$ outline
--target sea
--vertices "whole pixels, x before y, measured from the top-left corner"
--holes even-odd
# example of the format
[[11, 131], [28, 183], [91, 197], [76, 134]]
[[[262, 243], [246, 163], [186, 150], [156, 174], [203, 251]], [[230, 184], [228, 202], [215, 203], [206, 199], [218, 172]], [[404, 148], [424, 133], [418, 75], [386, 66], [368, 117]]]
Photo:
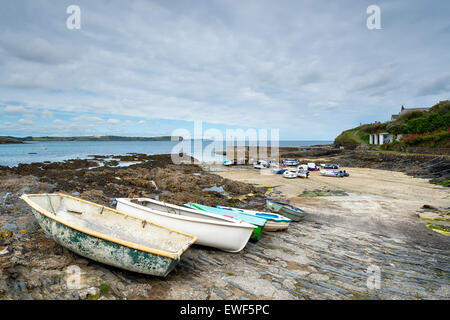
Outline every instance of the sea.
[[[120, 155], [125, 155], [129, 153], [162, 154], [178, 153], [183, 152], [203, 162], [222, 162], [225, 156], [216, 154], [216, 151], [226, 150], [226, 143], [219, 143], [209, 140], [186, 140], [181, 142], [179, 141], [75, 141], [29, 142], [26, 144], [0, 144], [0, 165], [12, 167], [21, 163], [25, 164], [28, 163], [49, 161], [54, 162], [77, 158], [82, 159], [89, 159], [93, 155], [109, 156]], [[278, 146], [289, 146], [294, 147], [331, 144], [333, 141], [291, 140], [280, 140]]]

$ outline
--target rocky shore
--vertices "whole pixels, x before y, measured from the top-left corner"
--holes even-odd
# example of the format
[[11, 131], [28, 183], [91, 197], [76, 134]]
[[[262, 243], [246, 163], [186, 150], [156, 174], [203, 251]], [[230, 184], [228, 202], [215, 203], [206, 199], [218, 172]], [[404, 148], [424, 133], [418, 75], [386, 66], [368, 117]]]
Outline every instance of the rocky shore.
[[[282, 179], [279, 174], [265, 177], [248, 168], [232, 168], [219, 172], [209, 171], [186, 158], [186, 163], [178, 165], [172, 163], [169, 155], [130, 154], [125, 156], [95, 156], [88, 160], [78, 159], [55, 163], [23, 164], [13, 168], [0, 167], [0, 299], [449, 299], [449, 238], [426, 228], [417, 215], [435, 210], [442, 212], [450, 205], [448, 188], [433, 185], [422, 179], [414, 179], [397, 172], [355, 168], [350, 177], [342, 180], [317, 176], [304, 180]], [[27, 206], [19, 197], [22, 193], [61, 192], [112, 207], [116, 197], [152, 197], [178, 204], [196, 202], [214, 206], [218, 204], [261, 209], [267, 196], [292, 202], [309, 212], [305, 221], [292, 224], [286, 232], [265, 233], [258, 243], [249, 243], [240, 253], [232, 254], [195, 245], [187, 251], [185, 259], [165, 279], [132, 273], [88, 260], [65, 249], [43, 233]], [[68, 266], [78, 266], [81, 271], [81, 288], [68, 289]], [[370, 267], [380, 268], [381, 288], [370, 288], [367, 284]], [[372, 185], [373, 193], [365, 197], [357, 194], [357, 190], [365, 193], [364, 184], [365, 179], [378, 179], [380, 183]], [[333, 155], [315, 160], [334, 160]], [[422, 208], [423, 204], [431, 205], [432, 209]], [[403, 183], [409, 191], [400, 190]]]

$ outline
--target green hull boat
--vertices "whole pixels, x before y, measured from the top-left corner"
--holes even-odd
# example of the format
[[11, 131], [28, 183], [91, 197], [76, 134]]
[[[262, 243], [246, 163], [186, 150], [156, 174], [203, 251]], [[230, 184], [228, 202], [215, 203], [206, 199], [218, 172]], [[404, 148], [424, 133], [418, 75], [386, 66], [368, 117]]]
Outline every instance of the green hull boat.
[[266, 199], [266, 207], [271, 211], [292, 219], [294, 221], [299, 221], [303, 219], [305, 217], [307, 213], [303, 210], [295, 207], [289, 204], [271, 200]]
[[185, 204], [185, 207], [198, 210], [204, 211], [215, 214], [220, 215], [226, 216], [255, 225], [251, 237], [250, 235], [250, 240], [253, 242], [260, 240], [263, 229], [267, 221], [266, 219], [248, 215], [230, 210], [207, 206], [199, 204], [193, 203]]
[[195, 236], [187, 234], [141, 219], [131, 216], [119, 211], [88, 202], [84, 200], [61, 194], [40, 194], [36, 195], [22, 195], [22, 199], [31, 206], [32, 211], [43, 230], [59, 244], [80, 255], [99, 262], [131, 271], [145, 274], [166, 277], [178, 263], [184, 253], [196, 240]]

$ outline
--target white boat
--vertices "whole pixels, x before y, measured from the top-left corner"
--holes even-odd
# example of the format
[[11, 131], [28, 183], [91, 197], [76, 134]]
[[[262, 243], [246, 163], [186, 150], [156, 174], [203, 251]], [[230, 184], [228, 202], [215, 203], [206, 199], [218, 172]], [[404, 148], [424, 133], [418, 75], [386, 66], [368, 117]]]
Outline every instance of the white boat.
[[150, 220], [163, 225], [194, 235], [198, 238], [196, 244], [217, 248], [229, 252], [239, 252], [244, 248], [253, 232], [255, 225], [237, 220], [232, 218], [179, 206], [147, 198], [117, 198], [117, 209], [137, 217]]
[[307, 171], [298, 171], [297, 173], [297, 177], [302, 178], [309, 178], [309, 172]]
[[223, 163], [224, 166], [230, 166], [234, 164], [234, 161], [230, 160], [224, 160]]
[[283, 159], [282, 163], [287, 166], [297, 166], [299, 165], [299, 161], [297, 160], [286, 160], [288, 159], [284, 160]]
[[312, 171], [316, 171], [319, 170], [319, 167], [314, 163], [307, 163], [308, 170]]
[[257, 161], [253, 163], [253, 167], [256, 169], [263, 169], [267, 167], [268, 166], [268, 162], [264, 160], [257, 160]]
[[349, 174], [344, 170], [320, 170], [320, 174], [325, 176], [338, 177], [342, 177], [349, 176]]
[[134, 272], [165, 277], [179, 262], [186, 251], [197, 239], [194, 235], [184, 233], [153, 222], [149, 220], [131, 216], [125, 213], [81, 199], [62, 194], [25, 194], [21, 197], [30, 207], [41, 228], [58, 243], [68, 249], [84, 257], [106, 264]]
[[285, 178], [292, 179], [297, 177], [297, 171], [295, 170], [285, 170], [287, 171], [283, 172], [283, 177]]

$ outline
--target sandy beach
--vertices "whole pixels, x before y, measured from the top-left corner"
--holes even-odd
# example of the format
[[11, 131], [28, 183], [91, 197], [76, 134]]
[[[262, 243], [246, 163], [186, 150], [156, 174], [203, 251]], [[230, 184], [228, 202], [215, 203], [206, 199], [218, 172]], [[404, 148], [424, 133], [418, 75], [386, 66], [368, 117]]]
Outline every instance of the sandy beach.
[[[218, 165], [170, 165], [163, 156], [137, 156], [120, 159], [139, 162], [128, 167], [106, 166], [92, 169], [92, 162], [72, 162], [21, 166], [21, 171], [2, 170], [0, 196], [2, 210], [0, 216], [0, 297], [6, 299], [278, 299], [449, 299], [450, 238], [425, 227], [430, 221], [422, 218], [446, 217], [450, 203], [450, 189], [428, 183], [427, 179], [414, 178], [401, 172], [364, 168], [344, 167], [351, 175], [344, 178], [324, 177], [313, 171], [309, 179], [284, 179], [282, 175], [264, 174], [250, 166], [237, 166], [228, 168]], [[113, 196], [159, 196], [166, 201], [177, 203], [196, 201], [211, 205], [223, 204], [263, 209], [265, 197], [287, 201], [309, 212], [304, 221], [292, 223], [286, 231], [264, 232], [261, 240], [255, 243], [249, 242], [242, 252], [233, 254], [195, 245], [187, 251], [185, 257], [165, 279], [132, 273], [83, 258], [58, 245], [39, 228], [26, 205], [18, 198], [21, 193], [62, 192], [114, 207]], [[73, 264], [81, 268], [82, 287], [78, 290], [68, 289], [66, 283], [66, 269]], [[372, 270], [380, 270], [380, 286], [375, 288], [368, 286]], [[224, 192], [204, 191], [214, 186], [222, 187]], [[447, 221], [438, 221], [440, 225], [448, 225]]]

